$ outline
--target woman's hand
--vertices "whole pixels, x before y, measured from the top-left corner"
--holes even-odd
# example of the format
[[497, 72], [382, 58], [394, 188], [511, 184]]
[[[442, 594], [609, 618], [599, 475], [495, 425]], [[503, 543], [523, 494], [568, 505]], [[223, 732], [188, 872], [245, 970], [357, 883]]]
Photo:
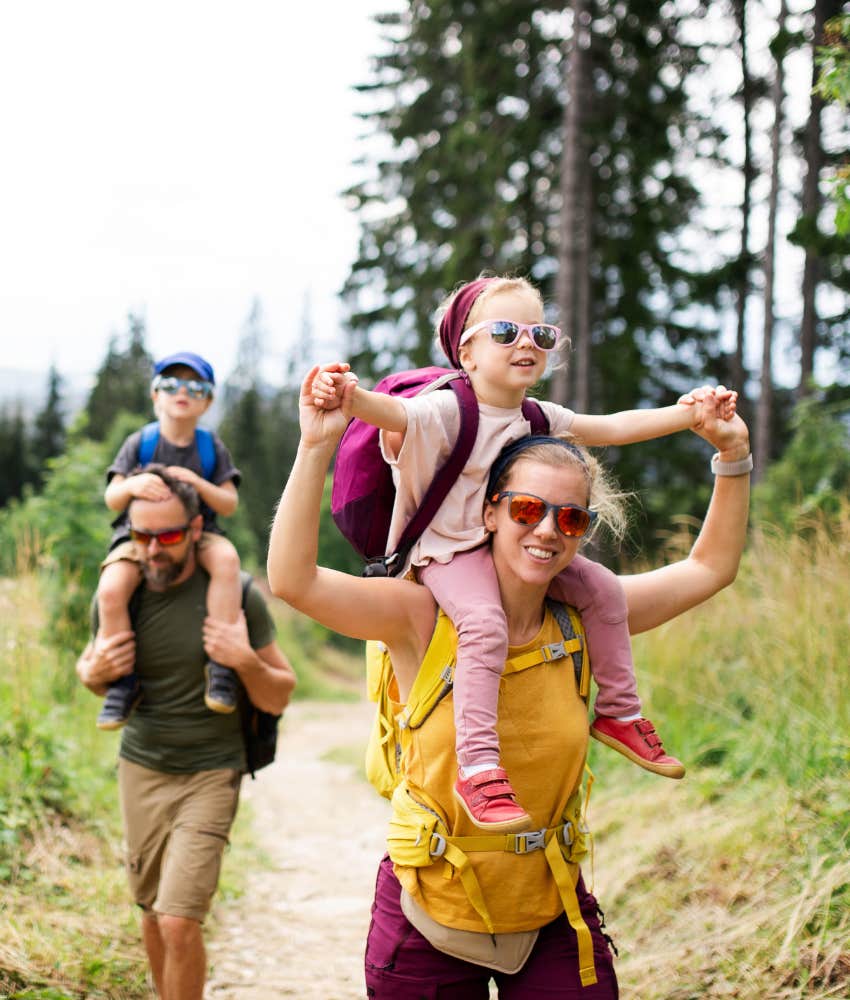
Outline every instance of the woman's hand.
[[320, 371], [320, 366], [316, 365], [307, 374], [302, 383], [299, 401], [299, 416], [302, 444], [309, 446], [326, 445], [335, 446], [345, 430], [351, 417], [351, 397], [356, 385], [356, 380], [347, 381], [340, 389], [341, 401], [339, 407], [330, 410], [320, 409], [314, 402], [313, 385], [317, 375]]
[[707, 395], [701, 400], [702, 410], [702, 418], [699, 426], [695, 426], [692, 430], [715, 447], [720, 455], [720, 461], [736, 461], [747, 457], [750, 452], [749, 432], [747, 426], [737, 412], [724, 419], [723, 400], [727, 390], [722, 386], [718, 386], [715, 392]]

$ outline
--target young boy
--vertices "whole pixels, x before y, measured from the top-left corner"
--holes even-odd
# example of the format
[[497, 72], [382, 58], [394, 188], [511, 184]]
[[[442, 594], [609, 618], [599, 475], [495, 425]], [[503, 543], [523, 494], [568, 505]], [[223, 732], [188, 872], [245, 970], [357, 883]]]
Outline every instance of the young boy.
[[[153, 432], [141, 429], [128, 436], [107, 471], [106, 506], [118, 513], [108, 555], [102, 565], [97, 597], [100, 628], [104, 637], [132, 629], [128, 602], [142, 579], [136, 546], [149, 546], [155, 538], [133, 536], [125, 510], [132, 498], [166, 499], [168, 491], [161, 479], [138, 468], [155, 461], [166, 466], [171, 475], [194, 486], [200, 497], [205, 529], [197, 548], [198, 562], [210, 577], [207, 600], [209, 616], [225, 621], [236, 622], [241, 608], [240, 559], [233, 545], [224, 537], [215, 517], [232, 515], [238, 504], [237, 488], [241, 478], [226, 447], [217, 436], [196, 426], [211, 404], [214, 388], [214, 370], [207, 360], [192, 352], [177, 352], [155, 363], [150, 393], [158, 426]], [[102, 729], [113, 730], [123, 726], [143, 694], [135, 672], [110, 685], [96, 724]], [[214, 712], [229, 713], [236, 709], [238, 688], [234, 671], [210, 660], [206, 666], [205, 705]], [[155, 537], [156, 545], [163, 547], [183, 541], [186, 527], [178, 526]]]

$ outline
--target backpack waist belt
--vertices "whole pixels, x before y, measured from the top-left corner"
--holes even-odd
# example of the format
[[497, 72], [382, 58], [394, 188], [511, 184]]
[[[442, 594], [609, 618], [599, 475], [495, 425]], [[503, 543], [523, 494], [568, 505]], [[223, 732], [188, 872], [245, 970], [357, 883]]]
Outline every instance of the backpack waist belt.
[[[578, 790], [571, 797], [565, 810], [565, 817], [573, 817], [553, 827], [513, 834], [487, 834], [462, 837], [444, 835], [436, 831], [437, 822], [422, 824], [406, 809], [401, 816], [396, 809], [390, 822], [389, 853], [392, 860], [402, 866], [425, 867], [442, 858], [446, 863], [443, 877], [450, 879], [456, 869], [469, 900], [491, 935], [496, 933], [480, 884], [470, 863], [467, 852], [505, 852], [520, 855], [542, 849], [559, 893], [569, 923], [577, 935], [580, 978], [583, 986], [597, 983], [591, 934], [582, 915], [575, 890], [579, 874], [578, 861], [586, 854], [585, 837], [589, 832], [581, 817], [581, 794]], [[430, 808], [419, 803], [430, 814]]]

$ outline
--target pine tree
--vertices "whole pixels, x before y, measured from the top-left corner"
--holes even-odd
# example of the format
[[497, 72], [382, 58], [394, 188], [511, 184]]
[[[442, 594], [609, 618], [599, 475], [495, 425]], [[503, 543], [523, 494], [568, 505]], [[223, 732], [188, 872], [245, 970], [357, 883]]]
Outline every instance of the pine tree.
[[35, 466], [37, 470], [39, 485], [42, 481], [45, 461], [62, 453], [65, 443], [65, 426], [62, 397], [62, 379], [54, 365], [49, 369], [47, 395], [44, 407], [36, 416], [32, 441], [32, 448]]
[[96, 381], [87, 401], [86, 410], [88, 435], [95, 440], [102, 440], [109, 434], [109, 429], [118, 413], [124, 411], [138, 415], [141, 420], [148, 418], [150, 411], [150, 386], [153, 361], [145, 346], [145, 322], [143, 317], [130, 313], [128, 319], [127, 345], [124, 351], [120, 349], [117, 336], [111, 339], [106, 356], [96, 375]]

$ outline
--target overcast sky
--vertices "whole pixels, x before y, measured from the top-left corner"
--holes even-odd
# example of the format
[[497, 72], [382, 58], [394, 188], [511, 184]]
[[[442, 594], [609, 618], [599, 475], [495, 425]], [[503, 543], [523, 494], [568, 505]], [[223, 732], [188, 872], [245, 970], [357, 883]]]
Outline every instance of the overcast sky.
[[298, 333], [307, 296], [316, 336], [332, 344], [338, 329], [337, 293], [356, 248], [357, 229], [338, 192], [359, 176], [351, 165], [358, 153], [356, 111], [366, 106], [350, 87], [369, 78], [369, 59], [378, 49], [379, 30], [369, 15], [395, 7], [393, 0], [350, 0], [337, 4], [244, 0], [238, 4], [193, 0], [129, 4], [106, 0], [34, 0], [0, 7], [0, 130], [4, 151], [0, 168], [0, 367], [44, 370], [52, 361], [62, 373], [93, 372], [104, 357], [111, 334], [126, 331], [128, 310], [144, 313], [153, 355], [184, 347], [206, 354], [223, 377], [233, 366], [237, 337], [255, 296], [262, 301], [272, 366], [277, 363]]

